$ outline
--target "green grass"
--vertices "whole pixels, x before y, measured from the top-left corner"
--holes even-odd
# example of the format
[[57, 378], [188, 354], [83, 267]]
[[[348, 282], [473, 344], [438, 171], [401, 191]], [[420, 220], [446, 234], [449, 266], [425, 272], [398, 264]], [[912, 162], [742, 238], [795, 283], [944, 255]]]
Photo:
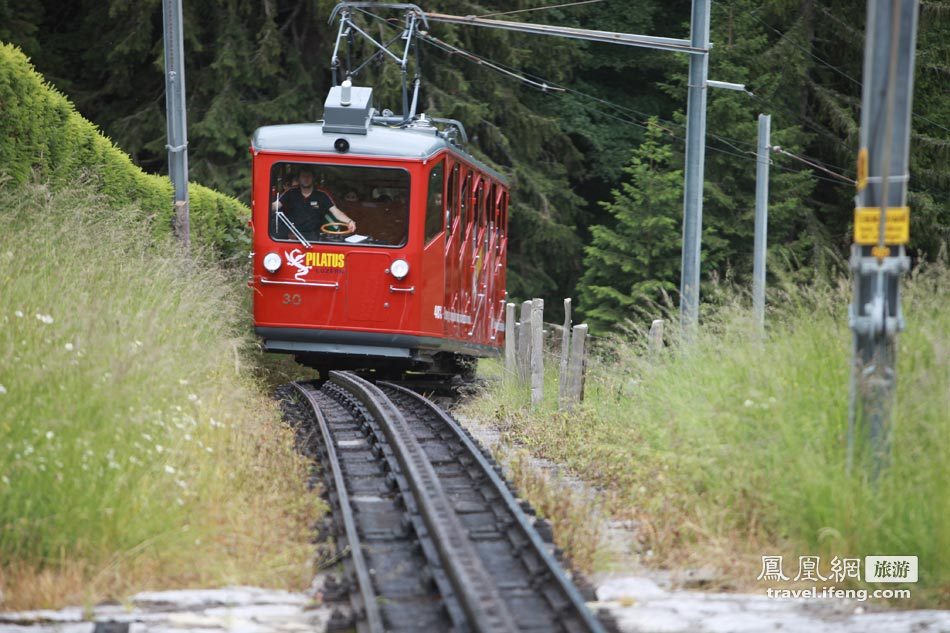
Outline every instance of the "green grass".
[[[716, 565], [730, 585], [752, 587], [764, 554], [784, 554], [794, 576], [798, 555], [821, 555], [825, 569], [833, 556], [918, 555], [921, 581], [915, 588], [915, 604], [950, 605], [950, 311], [950, 271], [942, 264], [923, 270], [907, 283], [904, 301], [908, 329], [899, 336], [898, 388], [890, 466], [874, 484], [864, 463], [846, 472], [848, 386], [851, 338], [847, 324], [848, 286], [786, 290], [773, 304], [767, 338], [758, 340], [745, 307], [727, 304], [708, 316], [694, 345], [687, 348], [674, 344], [657, 358], [649, 357], [639, 337], [620, 338], [602, 345], [588, 372], [586, 400], [573, 416], [554, 410], [553, 403], [531, 412], [525, 391], [500, 380], [466, 412], [502, 426], [508, 439], [540, 455], [568, 465], [576, 473], [610, 493], [613, 514], [638, 521], [642, 552], [650, 551], [658, 565]], [[546, 393], [556, 392], [556, 376], [547, 376]], [[486, 364], [486, 373], [500, 375], [498, 364]]]
[[289, 431], [281, 427], [277, 410], [249, 375], [251, 368], [242, 355], [248, 330], [238, 283], [200, 255], [189, 263], [171, 242], [156, 241], [137, 208], [112, 208], [107, 199], [86, 189], [53, 193], [40, 185], [0, 189], [0, 416], [0, 587], [10, 608], [98, 598], [141, 587], [250, 582], [300, 586], [311, 572], [307, 524], [317, 512], [313, 494], [303, 490], [303, 463], [294, 455]]

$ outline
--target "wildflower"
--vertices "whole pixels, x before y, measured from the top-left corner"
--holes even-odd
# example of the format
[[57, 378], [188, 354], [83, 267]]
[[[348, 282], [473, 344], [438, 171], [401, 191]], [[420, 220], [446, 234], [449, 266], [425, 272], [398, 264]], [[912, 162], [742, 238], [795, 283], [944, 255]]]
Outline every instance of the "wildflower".
[[174, 474], [176, 472], [174, 467], [170, 465], [165, 465], [164, 469], [166, 473], [170, 474]]
[[743, 404], [744, 407], [752, 407], [754, 404], [754, 402], [750, 399], [746, 399]]
[[5, 475], [1, 476], [0, 477], [0, 481], [6, 485], [10, 485], [10, 479]]
[[206, 452], [210, 454], [211, 453], [213, 453], [213, 448], [209, 446], [205, 448]]
[[152, 437], [150, 434], [146, 433], [141, 433], [142, 437], [147, 441], [151, 442], [153, 438]]
[[191, 435], [186, 433], [184, 436], [185, 441], [190, 441], [192, 440], [192, 436]]
[[21, 318], [25, 315], [24, 314], [21, 310], [16, 310], [14, 314], [15, 314], [16, 317]]
[[54, 432], [52, 431], [47, 431], [45, 435], [46, 439], [51, 441], [54, 436]]
[[185, 379], [179, 379], [179, 384], [183, 386], [189, 384], [189, 381]]
[[139, 340], [135, 340], [133, 344], [137, 347], [142, 347], [143, 345], [143, 343]]
[[156, 444], [155, 447], [155, 449], [157, 453], [161, 453], [164, 451], [164, 447], [162, 445], [158, 444]]
[[45, 324], [52, 324], [54, 321], [53, 317], [50, 315], [38, 313], [34, 317], [39, 320]]
[[188, 395], [188, 400], [192, 402], [198, 402], [199, 400], [198, 396], [197, 395], [192, 393]]
[[179, 498], [176, 498], [176, 503], [180, 506], [184, 506], [185, 503], [183, 499]]
[[187, 483], [181, 479], [177, 479], [175, 483], [178, 486], [182, 489], [187, 489]]
[[0, 385], [0, 395], [5, 394], [7, 393], [7, 389], [1, 383]]
[[64, 346], [64, 347], [66, 350], [67, 351], [72, 351], [74, 350], [74, 346], [73, 343], [69, 342], [67, 342]]

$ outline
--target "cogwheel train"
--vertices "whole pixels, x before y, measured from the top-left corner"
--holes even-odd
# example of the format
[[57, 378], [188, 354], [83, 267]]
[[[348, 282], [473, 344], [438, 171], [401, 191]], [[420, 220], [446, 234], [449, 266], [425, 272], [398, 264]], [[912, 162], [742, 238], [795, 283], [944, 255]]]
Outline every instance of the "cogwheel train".
[[472, 369], [474, 357], [495, 354], [503, 344], [509, 185], [505, 178], [459, 148], [457, 140], [465, 130], [453, 121], [375, 115], [371, 88], [351, 86], [347, 80], [329, 91], [322, 122], [260, 127], [252, 139], [253, 308], [255, 330], [267, 351], [293, 354], [298, 361], [323, 371], [336, 368], [463, 373]]

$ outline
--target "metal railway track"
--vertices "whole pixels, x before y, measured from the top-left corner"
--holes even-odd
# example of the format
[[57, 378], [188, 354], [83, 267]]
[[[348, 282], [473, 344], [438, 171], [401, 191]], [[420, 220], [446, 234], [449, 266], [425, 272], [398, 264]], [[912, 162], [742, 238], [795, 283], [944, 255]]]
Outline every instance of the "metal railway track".
[[337, 594], [346, 601], [333, 622], [336, 628], [373, 633], [409, 631], [501, 632], [524, 631], [602, 632], [602, 624], [593, 616], [492, 463], [459, 424], [435, 404], [405, 387], [385, 382], [374, 384], [347, 372], [330, 372], [330, 379], [319, 388], [307, 383], [293, 383], [313, 422], [308, 444], [321, 458], [333, 513], [338, 551], [343, 552], [344, 575]]

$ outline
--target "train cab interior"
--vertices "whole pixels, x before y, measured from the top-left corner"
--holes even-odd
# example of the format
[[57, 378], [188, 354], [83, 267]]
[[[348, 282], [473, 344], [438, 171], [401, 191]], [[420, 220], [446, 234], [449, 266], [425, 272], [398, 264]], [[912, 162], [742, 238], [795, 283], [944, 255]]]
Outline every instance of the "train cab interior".
[[[285, 162], [277, 162], [271, 169], [271, 208], [269, 226], [270, 237], [279, 242], [299, 242], [301, 237], [312, 243], [345, 243], [364, 246], [398, 247], [406, 244], [408, 238], [409, 214], [410, 173], [400, 168]], [[356, 224], [352, 231], [330, 211], [329, 206], [335, 207]], [[304, 195], [312, 188], [315, 193]]]

